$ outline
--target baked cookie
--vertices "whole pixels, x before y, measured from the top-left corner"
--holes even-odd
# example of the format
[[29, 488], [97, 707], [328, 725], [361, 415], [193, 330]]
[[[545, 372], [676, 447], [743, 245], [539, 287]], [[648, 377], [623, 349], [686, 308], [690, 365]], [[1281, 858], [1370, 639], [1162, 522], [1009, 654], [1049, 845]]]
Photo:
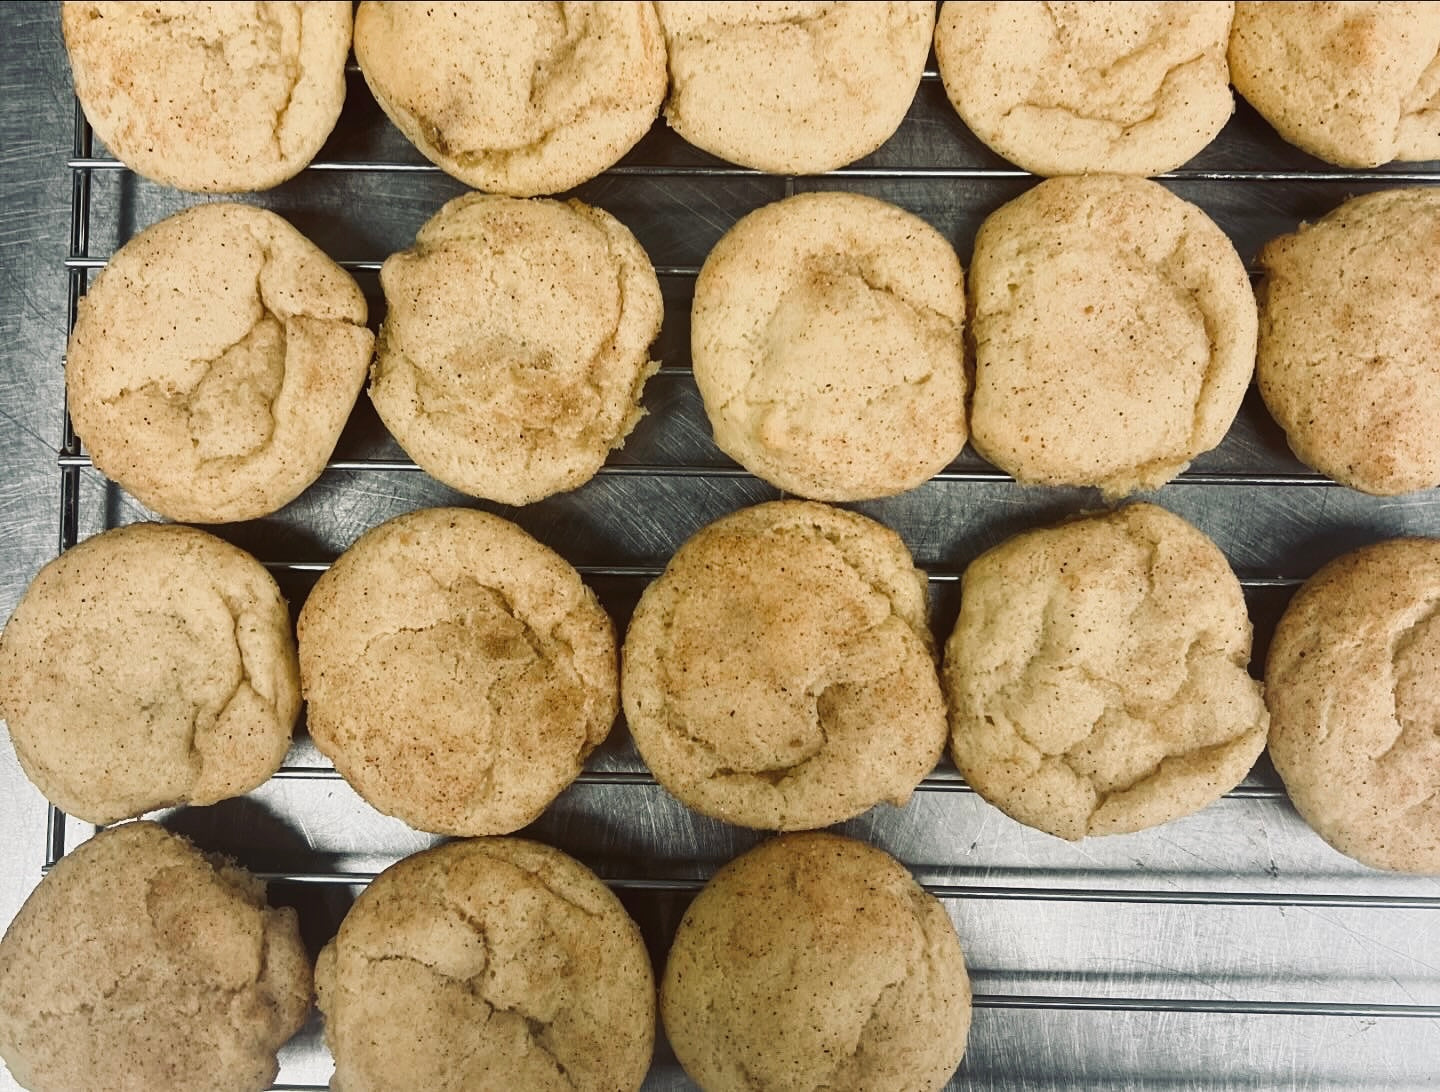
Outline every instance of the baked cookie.
[[1348, 486], [1374, 494], [1395, 494], [1440, 486], [1440, 268], [1432, 258], [1440, 246], [1440, 190], [1398, 188], [1351, 199], [1318, 222], [1267, 243], [1258, 259], [1264, 275], [1257, 293], [1261, 312], [1256, 381], [1268, 408], [1285, 431], [1291, 448], [1301, 460]]
[[373, 343], [364, 297], [352, 277], [278, 215], [259, 208], [222, 202], [194, 207], [153, 225], [121, 247], [81, 301], [66, 360], [67, 399], [73, 424], [97, 467], [151, 509], [175, 520], [210, 523], [257, 518], [277, 510], [300, 494], [323, 470], [364, 382]]
[[926, 583], [897, 534], [864, 516], [805, 501], [778, 501], [742, 510], [709, 524], [684, 544], [639, 601], [625, 640], [621, 688], [627, 721], [642, 756], [660, 783], [681, 801], [702, 813], [744, 826], [784, 830], [818, 828], [855, 816], [882, 800], [901, 806], [939, 758], [947, 729], [927, 616]]
[[115, 1092], [189, 1092], [198, 1088], [265, 1090], [277, 1075], [276, 1050], [301, 1028], [311, 1008], [311, 972], [293, 909], [266, 906], [264, 884], [234, 864], [203, 855], [186, 840], [148, 821], [105, 829], [61, 859], [28, 898], [0, 942], [0, 1054], [18, 1084], [35, 1092], [105, 1089]]
[[1023, 483], [1098, 486], [1110, 498], [1162, 485], [1224, 437], [1249, 385], [1254, 366], [1257, 322], [1254, 296], [1243, 264], [1227, 236], [1201, 210], [1146, 179], [1102, 175], [1048, 179], [988, 216], [977, 236], [969, 283], [976, 368], [970, 440], [979, 453]]
[[397, 517], [363, 534], [316, 583], [298, 618], [300, 669], [311, 737], [350, 784], [376, 808], [422, 830], [458, 835], [507, 833], [530, 823], [578, 775], [586, 757], [608, 734], [618, 711], [616, 652], [612, 625], [593, 594], [564, 560], [508, 521], [474, 510], [439, 507]]
[[1237, 2], [1228, 58], [1234, 87], [1289, 142], [1328, 162], [1351, 167], [1372, 167], [1395, 160], [1440, 159], [1440, 10], [1430, 3], [1388, 2], [1267, 3]]
[[965, 124], [991, 149], [1030, 172], [1047, 176], [1103, 172], [1133, 175], [1156, 175], [1186, 163], [1214, 139], [1234, 110], [1226, 56], [1234, 3], [1199, 0], [1195, 2], [946, 3], [935, 34], [935, 51], [947, 95]]
[[296, 651], [287, 608], [272, 577], [253, 557], [208, 533], [184, 526], [141, 523], [106, 532], [82, 542], [42, 568], [25, 593], [0, 638], [0, 707], [22, 768], [44, 795], [68, 813], [99, 825], [171, 805], [209, 804], [250, 791], [274, 773], [287, 753], [300, 705]]
[[61, 21], [77, 96], [96, 134], [129, 168], [155, 181], [187, 190], [226, 193], [268, 189], [298, 174], [320, 150], [339, 119], [346, 92], [344, 68], [351, 44], [351, 5], [347, 2], [263, 3], [66, 3], [62, 4]]
[[354, 52], [373, 95], [392, 121], [425, 156], [449, 174], [478, 189], [520, 196], [568, 191], [613, 165], [647, 133], [657, 116], [667, 85], [664, 39], [652, 3], [391, 3], [367, 0], [357, 9]]
[[1332, 847], [1373, 868], [1440, 874], [1440, 733], [1440, 540], [1411, 538], [1382, 542], [1345, 555], [1321, 569], [1296, 594], [1277, 627], [1266, 665], [1266, 695], [1271, 714], [1269, 753], [1298, 812]]
[[1268, 720], [1259, 684], [1247, 674], [1252, 632], [1241, 587], [1223, 555], [1207, 537], [1180, 518], [1153, 505], [1139, 504], [1018, 535], [974, 560], [963, 575], [960, 617], [946, 646], [943, 676], [951, 713], [953, 760], [972, 787], [991, 803], [1024, 824], [1067, 839], [1138, 831], [1202, 809], [1244, 779], [1264, 747]]
[[841, 167], [875, 151], [895, 132], [913, 102], [929, 50], [934, 26], [934, 4], [924, 2], [759, 3], [657, 2], [668, 50], [670, 89], [664, 112], [669, 125], [687, 141], [732, 163], [780, 174], [815, 174]]
[[388, 868], [362, 893], [321, 955], [316, 970], [318, 998], [336, 1068], [332, 1086], [351, 1092], [399, 1088], [611, 1091], [640, 1088], [651, 1060], [656, 1008], [654, 979], [640, 932], [617, 899], [586, 867], [556, 849], [516, 838], [489, 838], [455, 842], [411, 856]]
[[659, 367], [648, 355], [664, 316], [660, 286], [647, 256], [632, 234], [608, 213], [577, 202], [530, 201], [471, 193], [450, 201], [418, 233], [415, 247], [387, 258], [380, 275], [388, 308], [372, 370], [370, 396], [382, 420], [408, 454], [430, 475], [465, 493], [515, 506], [577, 487], [590, 479], [643, 415], [639, 402], [644, 381]]
[[748, 1092], [753, 1089], [939, 1090], [944, 1087], [964, 1055], [972, 999], [961, 945], [942, 905], [917, 885], [903, 866], [885, 853], [854, 840], [816, 832], [773, 838], [724, 866], [687, 909], [670, 951], [661, 989], [661, 1013], [666, 1032], [685, 1071], [708, 1092]]
[[919, 485], [958, 456], [966, 440], [965, 401], [969, 386], [963, 359], [964, 287], [960, 260], [942, 235], [916, 216], [876, 199], [851, 193], [809, 193], [771, 204], [744, 217], [715, 245], [700, 273], [695, 290], [691, 330], [694, 373], [719, 447], [753, 473], [787, 492], [827, 501], [854, 500], [890, 495]]

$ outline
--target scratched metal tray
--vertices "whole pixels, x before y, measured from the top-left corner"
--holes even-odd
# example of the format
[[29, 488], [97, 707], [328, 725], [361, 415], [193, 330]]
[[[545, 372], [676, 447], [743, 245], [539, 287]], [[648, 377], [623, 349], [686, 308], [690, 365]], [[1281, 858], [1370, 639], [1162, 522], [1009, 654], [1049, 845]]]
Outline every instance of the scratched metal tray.
[[[1295, 815], [1267, 764], [1205, 812], [1149, 832], [1070, 845], [1012, 822], [971, 793], [946, 760], [903, 810], [883, 806], [840, 828], [896, 854], [947, 904], [967, 950], [978, 1006], [968, 1050], [954, 1087], [1417, 1087], [1440, 1078], [1440, 882], [1371, 872], [1328, 850]], [[659, 270], [667, 311], [656, 353], [665, 362], [644, 393], [649, 415], [596, 479], [577, 491], [520, 510], [498, 509], [577, 564], [622, 628], [641, 590], [688, 535], [724, 513], [777, 495], [714, 449], [688, 364], [688, 312], [695, 273], [712, 245], [741, 214], [793, 192], [835, 188], [873, 194], [916, 212], [947, 234], [967, 264], [979, 221], [1034, 181], [986, 151], [957, 121], [932, 70], [897, 136], [858, 165], [820, 178], [776, 178], [720, 164], [658, 126], [621, 164], [575, 194], [614, 213], [636, 233]], [[1339, 552], [1398, 533], [1440, 534], [1440, 493], [1377, 500], [1332, 485], [1296, 463], [1252, 390], [1226, 442], [1153, 497], [1214, 537], [1243, 579], [1256, 626], [1256, 664], [1293, 586]], [[361, 884], [387, 864], [434, 841], [363, 804], [302, 736], [276, 779], [241, 800], [169, 813], [165, 822], [271, 878], [272, 899], [299, 906], [312, 949], [330, 937]], [[758, 837], [685, 810], [652, 782], [620, 725], [577, 783], [527, 833], [576, 854], [615, 887], [644, 930], [657, 970], [687, 900], [711, 872]], [[461, 186], [426, 164], [386, 121], [353, 68], [343, 119], [316, 163], [296, 180], [260, 197], [357, 274], [377, 321], [382, 309], [375, 269]], [[420, 474], [390, 440], [363, 396], [324, 476], [303, 497], [270, 518], [217, 529], [267, 562], [297, 608], [318, 572], [366, 528], [421, 505], [476, 504]], [[1243, 104], [1217, 142], [1164, 184], [1208, 210], [1250, 262], [1261, 243], [1367, 189], [1440, 181], [1440, 163], [1369, 172], [1335, 171], [1285, 145]], [[1012, 533], [1100, 503], [1091, 491], [1020, 488], [968, 451], [934, 481], [902, 497], [856, 506], [898, 530], [932, 578], [933, 625], [941, 638], [954, 624], [958, 575], [971, 558]], [[139, 180], [97, 147], [77, 110], [73, 156], [69, 310], [114, 249], [145, 226], [199, 199]], [[92, 470], [67, 425], [57, 473], [62, 545], [148, 514]], [[280, 1088], [322, 1088], [331, 1070], [316, 1019], [284, 1053]], [[45, 859], [51, 863], [94, 830], [52, 811]], [[648, 1089], [690, 1087], [661, 1037]]]

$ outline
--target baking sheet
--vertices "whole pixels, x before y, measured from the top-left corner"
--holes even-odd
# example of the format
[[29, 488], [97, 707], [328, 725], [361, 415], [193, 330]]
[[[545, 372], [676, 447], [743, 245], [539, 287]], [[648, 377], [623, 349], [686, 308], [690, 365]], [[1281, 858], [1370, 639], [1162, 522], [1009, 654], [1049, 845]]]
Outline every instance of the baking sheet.
[[[1264, 764], [1237, 793], [1199, 814], [1148, 832], [1070, 845], [1018, 825], [964, 790], [947, 761], [904, 810], [883, 806], [839, 828], [892, 852], [941, 892], [963, 940], [980, 1004], [956, 1088], [1143, 1087], [1422, 1087], [1440, 1074], [1440, 1020], [1396, 1016], [1388, 1005], [1440, 1006], [1440, 881], [1373, 873], [1327, 849], [1294, 814]], [[369, 526], [429, 504], [476, 504], [507, 515], [579, 566], [622, 628], [644, 583], [689, 534], [718, 516], [778, 494], [735, 469], [713, 446], [688, 365], [688, 308], [693, 275], [714, 242], [741, 214], [793, 191], [846, 188], [885, 199], [922, 215], [950, 238], [966, 264], [983, 216], [1034, 182], [978, 145], [951, 111], [937, 80], [927, 78], [900, 133], [873, 157], [830, 177], [786, 180], [729, 168], [658, 128], [614, 172], [574, 191], [628, 224], [662, 272], [667, 319], [655, 352], [666, 365], [646, 388], [647, 417], [600, 477], [573, 493], [516, 511], [468, 500], [410, 468], [362, 398], [336, 454], [336, 467], [280, 514], [217, 530], [269, 563], [297, 609], [317, 571]], [[16, 455], [3, 534], [5, 612], [53, 545], [60, 520], [60, 340], [64, 330], [71, 104], [52, 9], [3, 16], [28, 58], [7, 58], [0, 118], [35, 157], [7, 165], [7, 187], [35, 202], [30, 218], [7, 218], [28, 264], [8, 269], [6, 301], [21, 301], [22, 352], [11, 352], [0, 396], [9, 422], [0, 452]], [[1340, 552], [1398, 533], [1440, 534], [1440, 495], [1377, 499], [1317, 481], [1293, 459], [1252, 391], [1225, 443], [1152, 497], [1214, 537], [1244, 579], [1262, 650], [1294, 583]], [[373, 812], [301, 741], [282, 776], [241, 800], [167, 814], [168, 825], [277, 879], [271, 898], [299, 906], [312, 948], [329, 938], [365, 876], [435, 840]], [[590, 772], [526, 832], [576, 855], [613, 882], [641, 925], [657, 966], [694, 887], [759, 836], [695, 815], [650, 783], [622, 728], [590, 763]], [[384, 118], [354, 73], [344, 116], [315, 169], [254, 201], [281, 212], [334, 257], [353, 265], [378, 320], [381, 308], [374, 268], [463, 186], [428, 167]], [[1249, 262], [1262, 242], [1370, 188], [1440, 180], [1440, 163], [1358, 174], [1333, 170], [1282, 144], [1244, 104], [1217, 143], [1165, 184], [1211, 213]], [[997, 477], [968, 450], [946, 476], [899, 498], [853, 506], [897, 529], [931, 573], [934, 626], [943, 638], [957, 611], [955, 578], [971, 558], [1013, 533], [1101, 503], [1089, 490], [1027, 489]], [[70, 264], [93, 266], [144, 226], [204, 198], [180, 194], [101, 163], [90, 170], [88, 253]], [[43, 803], [17, 784], [0, 811], [5, 909], [38, 879], [45, 852]], [[89, 469], [74, 465], [78, 537], [148, 515]], [[330, 1068], [315, 1020], [283, 1054], [282, 1087], [324, 1086]], [[689, 1088], [662, 1039], [647, 1089]], [[67, 849], [94, 829], [71, 821], [59, 833]]]

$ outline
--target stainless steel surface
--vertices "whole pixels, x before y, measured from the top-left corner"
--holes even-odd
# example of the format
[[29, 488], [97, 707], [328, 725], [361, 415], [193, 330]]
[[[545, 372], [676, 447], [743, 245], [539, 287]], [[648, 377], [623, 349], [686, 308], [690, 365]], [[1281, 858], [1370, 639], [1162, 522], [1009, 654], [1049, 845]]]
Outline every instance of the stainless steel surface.
[[[883, 806], [841, 828], [899, 855], [946, 903], [965, 945], [980, 1006], [956, 1087], [1417, 1088], [1440, 1082], [1440, 880], [1373, 873], [1327, 849], [1292, 811], [1268, 765], [1207, 811], [1149, 832], [1070, 845], [1015, 824], [969, 792], [946, 762], [903, 810]], [[574, 493], [519, 510], [499, 509], [580, 566], [622, 627], [643, 585], [690, 533], [723, 513], [776, 495], [714, 450], [688, 365], [688, 303], [694, 273], [715, 241], [740, 214], [791, 192], [832, 188], [868, 192], [918, 212], [950, 237], [967, 264], [975, 230], [985, 214], [1032, 183], [970, 138], [931, 77], [898, 135], [860, 166], [824, 178], [774, 179], [716, 163], [658, 127], [618, 169], [576, 191], [631, 226], [660, 270], [668, 314], [656, 352], [666, 364], [645, 392], [649, 414], [603, 474]], [[52, 5], [6, 5], [0, 98], [5, 201], [0, 206], [5, 364], [0, 370], [0, 610], [6, 617], [32, 574], [58, 548], [64, 481], [73, 481], [73, 537], [148, 515], [65, 445], [61, 364], [69, 282], [80, 288], [113, 250], [141, 228], [200, 199], [137, 180], [96, 148], [72, 147], [73, 105]], [[1274, 621], [1297, 582], [1333, 555], [1400, 532], [1440, 534], [1440, 493], [1381, 500], [1333, 486], [1296, 463], [1253, 393], [1223, 445], [1154, 498], [1210, 533], [1245, 580], [1261, 658]], [[279, 776], [242, 800], [165, 814], [166, 823], [272, 877], [272, 898], [300, 906], [310, 945], [324, 943], [369, 875], [435, 839], [372, 812], [302, 738]], [[574, 853], [612, 882], [643, 927], [658, 969], [684, 904], [708, 873], [760, 837], [690, 813], [652, 783], [621, 728], [529, 834]], [[377, 266], [462, 186], [426, 165], [385, 120], [356, 75], [339, 129], [311, 171], [254, 201], [275, 208], [356, 273], [379, 317]], [[325, 476], [280, 514], [218, 531], [268, 561], [296, 606], [322, 567], [370, 525], [423, 504], [472, 503], [416, 471], [362, 400]], [[1262, 242], [1366, 189], [1440, 181], [1440, 163], [1358, 174], [1330, 169], [1283, 144], [1243, 105], [1218, 142], [1165, 184], [1210, 211], [1249, 261]], [[955, 621], [957, 575], [975, 554], [1018, 530], [1100, 503], [1088, 490], [1020, 489], [967, 452], [946, 474], [903, 497], [856, 506], [899, 530], [931, 575], [935, 628], [943, 636]], [[5, 748], [0, 754], [0, 921], [7, 921], [41, 874], [48, 850], [70, 849], [94, 829], [62, 818], [54, 827]], [[330, 1069], [315, 1020], [285, 1052], [281, 1087], [323, 1087]], [[648, 1089], [689, 1088], [662, 1040]], [[89, 197], [89, 208], [72, 240], [71, 202]]]

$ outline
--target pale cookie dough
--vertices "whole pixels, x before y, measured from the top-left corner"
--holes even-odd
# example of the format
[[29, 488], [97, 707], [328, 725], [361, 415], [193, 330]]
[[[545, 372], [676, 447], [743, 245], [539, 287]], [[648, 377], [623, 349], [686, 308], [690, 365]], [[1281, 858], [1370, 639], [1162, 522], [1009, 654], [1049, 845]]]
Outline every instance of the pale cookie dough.
[[658, 366], [648, 354], [663, 319], [662, 295], [652, 265], [636, 238], [607, 212], [582, 204], [470, 194], [449, 201], [419, 232], [414, 248], [388, 257], [380, 274], [388, 308], [372, 371], [370, 395], [378, 413], [404, 450], [430, 475], [467, 494], [518, 506], [577, 487], [590, 479], [643, 415], [639, 402], [644, 383]]
[[362, 535], [317, 582], [301, 612], [298, 625], [301, 675], [311, 737], [350, 784], [373, 806], [422, 830], [457, 835], [508, 833], [530, 823], [578, 775], [586, 757], [608, 734], [618, 711], [616, 652], [613, 626], [594, 595], [562, 558], [504, 519], [468, 509], [437, 508], [397, 517]]
[[81, 302], [66, 361], [67, 398], [73, 424], [96, 466], [152, 510], [176, 520], [210, 523], [252, 519], [271, 513], [295, 498], [322, 473], [364, 382], [373, 343], [364, 297], [353, 278], [284, 220], [264, 209], [222, 202], [195, 207], [155, 224], [120, 248]]
[[615, 896], [584, 866], [556, 849], [515, 838], [489, 838], [456, 842], [409, 857], [384, 871], [354, 904], [333, 940], [322, 950], [316, 970], [317, 993], [336, 1070], [330, 1087], [350, 1092], [402, 1089], [513, 1089], [517, 1092], [616, 1092], [640, 1088], [652, 1057], [656, 1003], [651, 965], [638, 929]]
[[824, 501], [856, 500], [890, 495], [919, 485], [956, 458], [966, 441], [963, 272], [954, 250], [941, 234], [917, 217], [882, 201], [850, 193], [801, 194], [750, 213], [726, 233], [707, 258], [695, 287], [691, 332], [693, 369], [718, 446], [747, 469], [787, 492]]
[[0, 638], [0, 707], [22, 768], [45, 796], [67, 813], [99, 825], [176, 804], [209, 804], [253, 790], [275, 772], [286, 755], [300, 707], [298, 671], [289, 613], [274, 580], [253, 557], [208, 533], [183, 526], [140, 523], [91, 537], [44, 567], [29, 586]]
[[66, 3], [62, 5], [61, 20], [77, 96], [96, 134], [119, 159], [144, 177], [185, 190], [228, 193], [271, 188], [299, 173], [319, 151], [339, 119], [346, 92], [344, 68], [351, 44], [351, 5], [347, 2], [271, 3]]
[[30, 895], [0, 942], [0, 1054], [17, 1083], [33, 1092], [193, 1092], [196, 1088], [259, 1091], [269, 1087], [277, 1073], [276, 1051], [301, 1028], [311, 1008], [311, 972], [293, 909], [266, 906], [264, 884], [234, 864], [200, 854], [188, 841], [151, 822], [139, 822], [104, 830], [64, 857]]
[[1298, 812], [1332, 847], [1373, 868], [1440, 874], [1440, 540], [1413, 538], [1382, 542], [1343, 556], [1323, 568], [1298, 591], [1278, 625], [1266, 666], [1266, 694], [1272, 716], [1268, 752]]
[[1244, 265], [1229, 239], [1202, 210], [1146, 179], [1102, 175], [1048, 179], [987, 217], [977, 236], [969, 283], [976, 372], [970, 440], [979, 453], [1023, 483], [1097, 486], [1109, 497], [1160, 487], [1224, 437], [1245, 395], [1254, 367], [1257, 323], [1255, 301]]
[[1184, 3], [1074, 3], [950, 2], [941, 11], [934, 46], [947, 95], [965, 124], [990, 148], [1028, 171], [1047, 176], [1103, 172], [1138, 175], [1155, 175], [1185, 164], [1215, 138], [1234, 110], [1226, 56], [1234, 3], [1200, 0]]
[[1440, 6], [1427, 2], [1258, 3], [1237, 2], [1228, 55], [1233, 85], [1285, 140], [1322, 159], [1345, 167], [1373, 167], [1395, 160], [1440, 159]]
[[1374, 494], [1397, 494], [1440, 486], [1440, 266], [1433, 257], [1440, 249], [1440, 191], [1425, 189], [1386, 190], [1349, 200], [1318, 222], [1266, 244], [1258, 260], [1265, 275], [1258, 290], [1261, 317], [1256, 382], [1269, 410], [1285, 431], [1291, 448], [1303, 461], [1344, 484]]
[[1152, 505], [1135, 504], [1114, 512], [1020, 534], [976, 559], [963, 574], [960, 617], [946, 647], [943, 677], [950, 705], [953, 760], [976, 792], [1018, 821], [1066, 839], [1133, 832], [1200, 810], [1244, 779], [1264, 747], [1268, 721], [1259, 684], [1247, 674], [1252, 632], [1241, 587], [1223, 555], [1207, 537], [1180, 518]]
[[661, 986], [661, 1012], [665, 1030], [685, 1071], [708, 1092], [752, 1092], [756, 1089], [847, 1090], [851, 1092], [928, 1092], [944, 1088], [964, 1054], [971, 1013], [969, 981], [959, 939], [941, 903], [917, 885], [903, 866], [884, 852], [828, 833], [779, 836], [744, 854], [720, 870], [690, 906], [674, 939]]
[[875, 151], [897, 130], [916, 95], [934, 28], [934, 4], [926, 2], [865, 2], [722, 3], [718, 2], [658, 2], [668, 50], [671, 88], [664, 112], [669, 125], [688, 142], [729, 161], [775, 174], [815, 174], [841, 167]]
[[667, 85], [664, 39], [652, 3], [390, 3], [366, 0], [355, 15], [355, 53], [370, 89], [389, 118], [425, 156], [449, 174], [478, 189], [520, 196], [562, 192], [600, 174], [630, 150], [655, 122]]
[[867, 517], [812, 502], [781, 501], [741, 510], [702, 529], [677, 551], [662, 576], [646, 589], [632, 618], [623, 650], [622, 691], [627, 721], [642, 756], [660, 783], [690, 808], [726, 821], [755, 828], [789, 830], [821, 827], [853, 817], [884, 800], [901, 806], [939, 758], [947, 731], [927, 615], [926, 582], [898, 535]]

